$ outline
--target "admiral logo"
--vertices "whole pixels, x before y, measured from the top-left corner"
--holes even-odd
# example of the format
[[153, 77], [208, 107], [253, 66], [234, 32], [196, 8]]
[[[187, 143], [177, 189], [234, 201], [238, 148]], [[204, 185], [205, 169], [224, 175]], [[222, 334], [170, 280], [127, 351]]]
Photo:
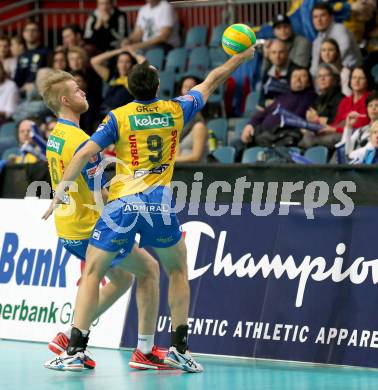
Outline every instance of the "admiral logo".
[[162, 174], [169, 166], [169, 164], [163, 164], [150, 170], [142, 169], [134, 171], [134, 178], [139, 178], [146, 175], [151, 174]]
[[65, 251], [61, 242], [58, 240], [57, 246], [55, 252], [50, 249], [42, 249], [21, 247], [19, 243], [19, 237], [16, 233], [10, 232], [6, 232], [4, 238], [0, 254], [0, 284], [4, 284], [9, 283], [13, 277], [17, 285], [39, 286], [58, 287], [67, 287], [66, 276], [66, 265], [71, 256], [69, 252]]
[[47, 150], [49, 150], [59, 154], [61, 154], [65, 142], [66, 141], [62, 139], [51, 135], [50, 136], [48, 139], [47, 146]]
[[149, 114], [131, 115], [129, 116], [130, 126], [132, 130], [141, 130], [161, 128], [166, 128], [174, 126], [174, 121], [170, 112], [165, 114]]
[[170, 207], [168, 204], [152, 203], [147, 204], [145, 203], [129, 203], [131, 204], [126, 204], [124, 208], [124, 212], [130, 213], [136, 212], [140, 212], [153, 214], [170, 213]]

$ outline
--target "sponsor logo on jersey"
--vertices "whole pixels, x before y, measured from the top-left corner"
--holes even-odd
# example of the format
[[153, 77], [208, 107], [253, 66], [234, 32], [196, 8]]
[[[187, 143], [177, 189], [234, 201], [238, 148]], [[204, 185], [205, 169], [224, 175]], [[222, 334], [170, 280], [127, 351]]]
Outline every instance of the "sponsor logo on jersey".
[[93, 239], [98, 240], [99, 240], [101, 235], [101, 231], [100, 231], [96, 229], [94, 230], [92, 235]]
[[54, 136], [52, 135], [50, 135], [50, 136], [47, 143], [47, 150], [57, 153], [61, 155], [65, 140], [62, 139]]
[[140, 202], [142, 203], [129, 203], [124, 206], [124, 212], [130, 213], [134, 212], [138, 212], [154, 214], [169, 213], [170, 211], [170, 207], [168, 204], [160, 203], [144, 203]]
[[131, 115], [129, 116], [130, 126], [132, 130], [144, 130], [149, 129], [166, 128], [174, 126], [174, 121], [170, 112], [165, 114], [147, 114]]
[[169, 164], [163, 164], [150, 170], [144, 169], [142, 169], [134, 171], [134, 178], [139, 178], [145, 175], [152, 174], [160, 174], [164, 172], [169, 166]]

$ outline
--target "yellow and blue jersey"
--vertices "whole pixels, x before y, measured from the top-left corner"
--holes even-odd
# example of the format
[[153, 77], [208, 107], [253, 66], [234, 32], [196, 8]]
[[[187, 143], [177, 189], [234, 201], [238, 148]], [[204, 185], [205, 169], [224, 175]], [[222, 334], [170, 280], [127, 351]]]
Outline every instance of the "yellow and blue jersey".
[[169, 186], [171, 180], [182, 128], [205, 106], [201, 93], [197, 91], [191, 91], [186, 95], [167, 101], [161, 100], [156, 98], [149, 101], [134, 101], [110, 112], [90, 139], [95, 142], [103, 149], [114, 143], [117, 158], [116, 169], [116, 175], [110, 186], [109, 201], [144, 191], [150, 187], [163, 186]]
[[[72, 188], [67, 192], [63, 201], [64, 204], [60, 205], [58, 211], [54, 213], [56, 229], [59, 237], [68, 240], [81, 240], [89, 238], [96, 223], [99, 217], [99, 211], [94, 208], [95, 204], [93, 194], [95, 182], [95, 176], [101, 172], [98, 165], [102, 159], [99, 154], [91, 158], [91, 159], [82, 171], [80, 175], [75, 181], [77, 188]], [[65, 167], [67, 167], [75, 154], [88, 141], [89, 136], [74, 123], [60, 118], [50, 136], [47, 143], [46, 154], [52, 185], [54, 191], [62, 179]], [[101, 180], [101, 186], [104, 186], [104, 176]], [[87, 207], [84, 205], [90, 205], [93, 207]]]

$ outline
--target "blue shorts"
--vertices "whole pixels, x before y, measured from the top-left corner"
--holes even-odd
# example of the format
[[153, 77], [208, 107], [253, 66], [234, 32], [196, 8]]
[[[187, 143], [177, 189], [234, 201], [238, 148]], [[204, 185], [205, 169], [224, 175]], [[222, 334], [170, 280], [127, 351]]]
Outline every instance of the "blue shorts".
[[[89, 242], [89, 239], [79, 240], [71, 240], [67, 239], [59, 238], [60, 241], [64, 247], [67, 251], [81, 260], [85, 261], [86, 253]], [[131, 252], [128, 252], [124, 249], [120, 249], [119, 254], [112, 260], [111, 267], [115, 267]]]
[[139, 247], [149, 246], [163, 248], [173, 246], [181, 239], [182, 233], [176, 214], [172, 211], [174, 207], [174, 203], [170, 187], [158, 186], [147, 190], [143, 192], [127, 196], [114, 200], [106, 205], [94, 229], [90, 240], [90, 244], [106, 251], [113, 252], [119, 251], [122, 248], [129, 252], [134, 243], [136, 234], [139, 233], [141, 237]]

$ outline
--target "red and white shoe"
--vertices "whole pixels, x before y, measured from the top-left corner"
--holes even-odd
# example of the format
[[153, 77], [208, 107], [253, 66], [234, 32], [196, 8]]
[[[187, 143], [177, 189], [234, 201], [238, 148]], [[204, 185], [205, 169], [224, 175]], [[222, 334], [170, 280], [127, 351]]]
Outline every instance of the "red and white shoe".
[[[64, 333], [60, 332], [59, 332], [52, 341], [48, 344], [48, 348], [54, 353], [60, 356], [61, 355], [67, 350], [69, 343], [70, 339]], [[84, 362], [84, 368], [90, 369], [94, 369], [96, 365], [95, 361], [88, 355], [87, 350], [84, 354], [83, 364]]]
[[168, 349], [161, 348], [154, 345], [150, 354], [143, 354], [140, 350], [136, 349], [134, 350], [129, 363], [129, 366], [134, 369], [145, 370], [149, 369], [162, 370], [169, 370], [174, 369], [164, 363], [164, 359], [168, 352]]

